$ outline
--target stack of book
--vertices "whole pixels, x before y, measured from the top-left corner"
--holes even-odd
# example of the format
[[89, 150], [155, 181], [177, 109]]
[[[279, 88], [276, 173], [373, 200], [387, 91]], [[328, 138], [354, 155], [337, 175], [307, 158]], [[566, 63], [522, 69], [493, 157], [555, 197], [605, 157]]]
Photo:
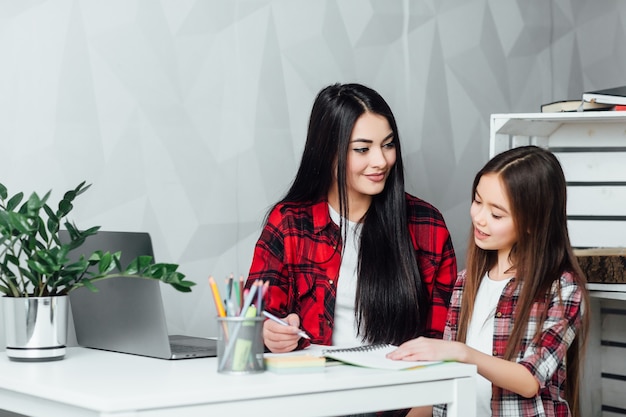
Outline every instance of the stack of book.
[[610, 105], [617, 106], [626, 106], [626, 86], [617, 87], [589, 92], [584, 93], [582, 97], [583, 101], [591, 103]]
[[580, 100], [565, 100], [548, 103], [541, 106], [541, 113], [554, 112], [598, 111], [626, 111], [626, 86], [586, 92], [584, 92]]

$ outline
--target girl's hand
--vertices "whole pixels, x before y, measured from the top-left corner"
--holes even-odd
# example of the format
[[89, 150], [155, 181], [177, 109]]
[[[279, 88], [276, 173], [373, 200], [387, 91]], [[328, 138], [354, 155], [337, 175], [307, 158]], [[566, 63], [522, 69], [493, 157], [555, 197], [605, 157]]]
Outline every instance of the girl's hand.
[[283, 353], [292, 351], [296, 349], [300, 336], [296, 334], [299, 332], [300, 320], [297, 314], [293, 313], [282, 319], [291, 325], [289, 326], [284, 326], [271, 320], [265, 320], [263, 327], [263, 333], [264, 343], [271, 352], [276, 353]]
[[429, 361], [450, 360], [464, 362], [467, 355], [467, 347], [464, 343], [422, 337], [408, 341], [399, 346], [396, 350], [386, 355], [387, 357], [394, 360], [420, 361]]
[[387, 354], [388, 358], [396, 360], [421, 360], [425, 361], [448, 360], [477, 365], [477, 372], [494, 385], [516, 393], [527, 398], [531, 398], [537, 395], [540, 387], [538, 381], [524, 365], [486, 354], [472, 348], [460, 342], [419, 337], [404, 343], [391, 353]]

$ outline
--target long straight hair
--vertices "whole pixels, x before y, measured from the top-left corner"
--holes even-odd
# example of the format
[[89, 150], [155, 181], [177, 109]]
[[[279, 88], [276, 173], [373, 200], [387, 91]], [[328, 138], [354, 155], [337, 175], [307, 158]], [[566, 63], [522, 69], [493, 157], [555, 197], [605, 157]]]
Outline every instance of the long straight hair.
[[321, 90], [315, 100], [310, 117], [306, 142], [299, 168], [293, 183], [281, 202], [298, 202], [313, 203], [327, 199], [328, 192], [336, 179], [338, 186], [340, 221], [339, 229], [344, 231], [343, 242], [346, 238], [344, 224], [349, 212], [346, 177], [348, 147], [353, 129], [359, 117], [368, 112], [385, 117], [393, 133], [396, 152], [396, 161], [389, 174], [383, 191], [373, 197], [371, 205], [363, 218], [357, 272], [358, 277], [355, 305], [355, 317], [360, 338], [371, 343], [381, 342], [398, 344], [420, 335], [424, 326], [427, 311], [423, 284], [419, 274], [416, 257], [408, 227], [401, 148], [396, 122], [389, 106], [377, 92], [361, 84], [334, 84]]
[[[506, 151], [495, 156], [476, 174], [472, 189], [472, 200], [476, 194], [476, 189], [482, 176], [486, 174], [497, 174], [507, 193], [518, 241], [511, 248], [510, 259], [516, 271], [514, 285], [521, 285], [519, 299], [515, 307], [513, 328], [508, 341], [504, 358], [514, 361], [520, 350], [522, 340], [527, 328], [530, 312], [535, 303], [546, 304], [550, 301], [552, 288], [564, 272], [570, 272], [583, 293], [582, 304], [585, 310], [580, 331], [567, 352], [566, 363], [567, 369], [566, 398], [575, 417], [580, 415], [579, 400], [580, 363], [584, 353], [589, 323], [588, 310], [589, 302], [585, 278], [571, 247], [567, 226], [566, 205], [566, 182], [560, 163], [551, 152], [536, 146], [523, 146]], [[472, 229], [467, 255], [467, 275], [459, 322], [459, 340], [465, 342], [469, 322], [472, 315], [474, 302], [482, 278], [497, 262], [497, 251], [480, 249], [474, 242]], [[539, 337], [548, 309], [544, 307], [535, 338]]]

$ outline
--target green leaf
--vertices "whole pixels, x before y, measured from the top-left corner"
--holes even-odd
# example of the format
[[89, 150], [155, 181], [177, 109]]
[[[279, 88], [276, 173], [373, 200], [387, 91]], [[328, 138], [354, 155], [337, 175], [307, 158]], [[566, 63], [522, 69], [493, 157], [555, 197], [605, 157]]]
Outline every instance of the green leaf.
[[89, 236], [95, 235], [99, 231], [101, 227], [99, 226], [95, 226], [90, 228], [89, 228], [81, 232], [79, 232], [81, 236], [85, 238]]
[[72, 202], [77, 196], [81, 194], [88, 189], [91, 185], [85, 186], [85, 181], [82, 181], [74, 190], [70, 190], [65, 193], [62, 200], [59, 203], [57, 216], [60, 218], [65, 217], [73, 208]]
[[41, 199], [36, 193], [32, 193], [27, 201], [25, 205], [28, 213], [35, 214], [39, 212], [44, 205], [46, 201], [50, 195], [50, 191], [48, 191]]
[[[34, 287], [38, 287], [41, 281], [40, 274], [33, 270], [32, 269], [20, 268], [21, 273], [27, 278], [29, 282], [31, 282]], [[24, 291], [27, 289], [23, 288], [21, 289]]]
[[35, 230], [32, 225], [30, 220], [25, 216], [21, 214], [14, 212], [8, 212], [8, 221], [11, 228], [16, 230], [20, 234], [26, 235], [30, 234], [31, 230]]
[[129, 275], [134, 275], [138, 274], [141, 269], [140, 267], [140, 263], [142, 263], [142, 262], [139, 257], [131, 261], [123, 272], [124, 274]]
[[9, 294], [10, 291], [9, 291], [8, 287], [6, 287], [2, 285], [0, 285], [0, 292], [4, 293], [5, 294]]
[[48, 268], [44, 265], [37, 261], [33, 259], [30, 259], [26, 261], [28, 265], [31, 270], [39, 274], [44, 275], [48, 274], [49, 272]]
[[68, 190], [64, 195], [62, 201], [70, 202], [74, 200], [76, 196], [77, 195], [75, 190]]
[[17, 296], [21, 293], [20, 292], [17, 285], [10, 281], [7, 283], [10, 291], [6, 294], [10, 294], [13, 296]]
[[20, 263], [18, 258], [15, 256], [11, 254], [6, 254], [5, 257], [6, 261], [11, 263], [17, 266], [19, 266]]
[[86, 183], [86, 181], [82, 181], [74, 190], [76, 195], [77, 196], [83, 193], [88, 190], [91, 186], [91, 184], [87, 185], [85, 185]]
[[109, 271], [112, 264], [112, 255], [108, 252], [106, 252], [100, 257], [98, 267], [98, 273], [103, 274]]
[[88, 270], [89, 264], [82, 256], [79, 261], [69, 264], [65, 265], [62, 271], [63, 276], [66, 274], [72, 276], [78, 276]]
[[192, 290], [190, 288], [182, 286], [179, 284], [169, 284], [178, 291], [181, 292], [191, 292]]
[[[10, 199], [7, 203], [6, 210], [8, 211], [12, 211], [20, 204], [22, 200], [24, 195], [23, 192], [19, 192]], [[5, 189], [3, 185], [4, 191], [2, 198], [3, 200], [7, 198], [7, 192], [6, 187]]]
[[90, 280], [86, 279], [85, 279], [81, 281], [82, 285], [87, 288], [91, 291], [94, 292], [98, 292], [99, 290]]
[[8, 197], [8, 193], [7, 189], [4, 185], [0, 183], [0, 199], [4, 200]]
[[36, 256], [42, 261], [43, 261], [50, 266], [51, 265], [56, 265], [57, 263], [56, 257], [51, 253], [48, 251], [37, 251]]
[[63, 200], [59, 202], [59, 204], [57, 213], [57, 217], [61, 218], [66, 216], [73, 208], [73, 206], [70, 201], [66, 200]]
[[56, 217], [56, 215], [52, 210], [46, 203], [43, 207], [44, 210], [46, 214], [49, 218], [58, 220]]
[[47, 243], [48, 241], [48, 235], [45, 227], [45, 223], [43, 221], [39, 221], [38, 224], [38, 232], [42, 239], [42, 241]]

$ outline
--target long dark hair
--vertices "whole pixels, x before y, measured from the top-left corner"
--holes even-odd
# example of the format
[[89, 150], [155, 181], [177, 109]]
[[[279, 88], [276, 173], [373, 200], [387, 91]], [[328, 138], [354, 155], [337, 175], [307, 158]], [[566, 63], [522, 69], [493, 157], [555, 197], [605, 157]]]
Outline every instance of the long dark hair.
[[[573, 252], [568, 234], [566, 210], [566, 181], [559, 161], [550, 151], [534, 146], [523, 146], [506, 151], [495, 156], [477, 174], [473, 182], [472, 199], [482, 176], [489, 173], [497, 174], [507, 193], [518, 240], [511, 249], [510, 258], [515, 271], [516, 285], [522, 285], [514, 316], [514, 325], [508, 341], [504, 359], [514, 360], [520, 349], [522, 339], [526, 331], [530, 313], [535, 303], [549, 303], [552, 285], [566, 272], [570, 272], [583, 292], [583, 304], [588, 312], [589, 301], [586, 286], [586, 279]], [[473, 305], [482, 277], [497, 263], [497, 252], [478, 248], [471, 236], [467, 256], [467, 278], [461, 308], [458, 340], [465, 341], [469, 320], [472, 314]], [[578, 416], [578, 398], [580, 366], [586, 340], [589, 320], [587, 312], [583, 317], [581, 329], [568, 351], [566, 361], [567, 366], [566, 397], [575, 416]], [[546, 308], [538, 324], [536, 338], [540, 334], [545, 318]]]
[[397, 125], [389, 106], [377, 92], [361, 84], [334, 84], [321, 90], [314, 103], [310, 118], [306, 142], [300, 165], [291, 187], [281, 202], [316, 202], [325, 200], [336, 176], [338, 186], [340, 221], [340, 230], [344, 230], [343, 223], [349, 212], [346, 181], [347, 155], [352, 130], [358, 118], [368, 112], [385, 117], [393, 131], [396, 154], [396, 161], [389, 174], [383, 192], [373, 197], [372, 202], [362, 221], [361, 239], [358, 262], [358, 277], [355, 312], [359, 335], [364, 341], [399, 344], [421, 334], [426, 319], [427, 307], [423, 286], [419, 273], [415, 252], [408, 228], [401, 149]]

